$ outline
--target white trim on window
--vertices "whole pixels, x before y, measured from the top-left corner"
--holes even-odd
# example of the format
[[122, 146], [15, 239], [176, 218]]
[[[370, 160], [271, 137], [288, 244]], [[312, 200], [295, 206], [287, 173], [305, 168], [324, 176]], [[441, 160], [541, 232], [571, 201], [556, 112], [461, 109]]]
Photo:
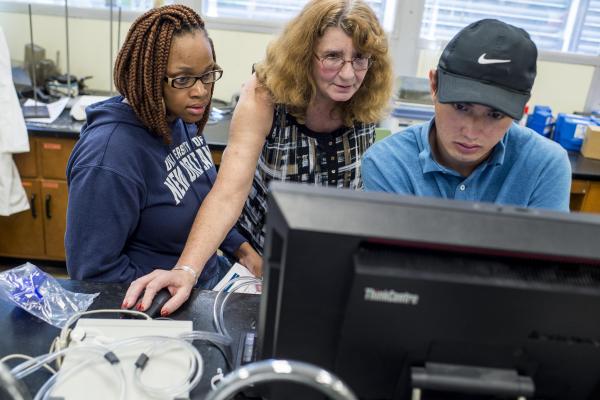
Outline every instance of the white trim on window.
[[396, 12], [394, 22], [394, 28], [390, 35], [390, 54], [393, 61], [396, 76], [412, 76], [416, 75], [419, 58], [420, 42], [419, 38], [421, 26], [422, 17], [424, 9], [425, 0], [397, 0]]
[[[79, 7], [69, 6], [69, 18], [83, 18], [90, 19], [109, 20], [110, 13], [110, 9]], [[32, 15], [65, 16], [65, 10], [63, 5], [41, 4], [32, 3]], [[0, 4], [0, 12], [24, 13], [28, 13], [28, 4], [26, 3], [11, 1], [2, 1]], [[139, 11], [122, 10], [122, 21], [133, 21], [143, 12]], [[113, 8], [113, 18], [115, 19], [118, 12], [118, 8]]]
[[590, 88], [587, 94], [586, 101], [584, 108], [584, 112], [590, 112], [594, 110], [600, 110], [600, 67], [597, 66], [594, 70], [594, 72], [590, 86]]
[[[539, 51], [538, 56], [538, 61], [544, 61], [561, 63], [579, 65], [600, 66], [600, 56], [594, 56], [583, 54], [572, 53], [557, 51]], [[420, 38], [417, 46], [419, 50], [431, 50], [442, 49], [447, 45], [448, 41], [430, 40]]]
[[538, 60], [541, 61], [557, 62], [561, 63], [581, 65], [600, 66], [600, 56], [594, 56], [582, 54], [571, 53], [561, 52], [545, 51], [541, 51], [538, 56]]
[[[221, 17], [209, 16], [203, 13], [203, 0], [189, 0], [194, 3], [193, 8], [199, 12], [205, 18], [210, 29], [217, 29], [247, 32], [275, 34], [279, 34], [288, 21], [287, 19], [279, 19], [275, 18], [268, 20], [261, 20], [249, 18], [247, 19], [241, 18]], [[385, 9], [382, 22], [383, 26], [392, 29], [391, 25], [394, 20], [393, 16], [396, 9], [400, 7], [396, 6], [404, 1], [399, 0], [386, 0]]]
[[206, 22], [208, 29], [226, 30], [242, 32], [276, 34], [280, 32], [285, 25], [285, 22], [269, 21], [246, 20], [242, 19], [236, 19], [217, 17], [209, 17], [202, 15], [203, 18]]
[[[396, 75], [403, 75], [414, 76], [417, 70], [420, 50], [427, 49], [442, 49], [446, 43], [440, 41], [420, 39], [420, 34], [425, 6], [425, 0], [396, 0], [393, 29], [389, 34], [390, 44], [390, 54], [394, 63]], [[540, 51], [538, 60], [570, 64], [596, 66], [596, 72], [587, 96], [587, 105], [592, 104], [597, 108], [600, 104], [600, 99], [596, 99], [595, 93], [600, 93], [600, 56], [594, 56], [563, 52]], [[275, 34], [279, 33], [286, 21], [261, 21], [205, 17], [209, 29], [213, 29]], [[78, 7], [69, 7], [69, 16], [73, 18], [86, 18], [108, 20], [110, 14], [108, 9], [97, 9]], [[59, 5], [37, 4], [32, 4], [34, 14], [64, 16], [64, 7]], [[10, 12], [27, 13], [27, 3], [10, 1], [0, 1], [0, 12]], [[202, 0], [181, 0], [175, 2], [187, 5], [201, 13]], [[141, 12], [126, 10], [122, 10], [122, 21], [133, 21]], [[575, 20], [575, 24], [583, 24], [583, 14], [580, 13]], [[385, 11], [393, 10], [391, 6]], [[112, 17], [116, 18], [116, 10]]]

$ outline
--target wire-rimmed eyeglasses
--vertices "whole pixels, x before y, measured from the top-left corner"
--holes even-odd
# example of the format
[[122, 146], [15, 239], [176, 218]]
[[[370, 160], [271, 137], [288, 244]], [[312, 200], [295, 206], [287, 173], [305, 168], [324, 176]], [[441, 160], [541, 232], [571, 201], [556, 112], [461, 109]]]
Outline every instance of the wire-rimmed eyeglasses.
[[346, 63], [350, 63], [355, 71], [363, 71], [368, 69], [372, 65], [373, 61], [370, 57], [355, 57], [349, 60], [346, 60], [341, 57], [337, 56], [329, 56], [321, 57], [315, 54], [315, 56], [321, 63], [324, 69], [332, 72], [341, 70]]
[[199, 79], [203, 84], [210, 84], [215, 82], [221, 78], [223, 74], [223, 70], [219, 68], [205, 73], [201, 75], [197, 76], [182, 76], [173, 78], [164, 76], [164, 81], [168, 83], [172, 87], [178, 89], [184, 89], [189, 88], [195, 85]]

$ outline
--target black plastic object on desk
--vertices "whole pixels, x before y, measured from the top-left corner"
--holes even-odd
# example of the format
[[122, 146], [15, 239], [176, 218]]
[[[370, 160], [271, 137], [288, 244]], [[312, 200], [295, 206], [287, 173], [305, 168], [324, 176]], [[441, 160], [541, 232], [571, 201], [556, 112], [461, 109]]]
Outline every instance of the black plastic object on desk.
[[[143, 312], [152, 318], [160, 317], [160, 312], [165, 303], [172, 297], [169, 291], [165, 287], [157, 292], [153, 299], [151, 305], [145, 310], [141, 312]], [[141, 304], [143, 298], [143, 294], [142, 294], [133, 309], [137, 311], [137, 307]]]

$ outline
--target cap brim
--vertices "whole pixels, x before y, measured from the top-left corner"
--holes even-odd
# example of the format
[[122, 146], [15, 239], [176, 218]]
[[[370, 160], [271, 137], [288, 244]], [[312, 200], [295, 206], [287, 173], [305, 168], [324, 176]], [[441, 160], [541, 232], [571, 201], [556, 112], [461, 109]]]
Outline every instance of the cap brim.
[[525, 106], [530, 97], [530, 94], [517, 92], [507, 89], [447, 72], [438, 67], [437, 78], [437, 98], [440, 103], [470, 103], [481, 104], [495, 109], [502, 112], [514, 119], [518, 120], [522, 118]]

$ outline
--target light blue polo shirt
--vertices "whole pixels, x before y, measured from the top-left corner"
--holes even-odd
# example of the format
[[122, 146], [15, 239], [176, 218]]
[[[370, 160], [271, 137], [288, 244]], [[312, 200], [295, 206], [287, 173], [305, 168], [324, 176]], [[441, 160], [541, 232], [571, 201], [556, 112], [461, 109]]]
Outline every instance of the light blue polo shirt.
[[365, 152], [362, 162], [362, 173], [365, 191], [379, 191], [462, 200], [490, 202], [500, 204], [568, 211], [571, 181], [571, 169], [567, 152], [556, 143], [538, 134], [532, 130], [513, 123], [503, 138], [495, 147], [489, 157], [485, 160], [467, 177], [463, 177], [455, 170], [442, 166], [433, 158], [428, 137], [433, 122], [433, 118], [430, 122], [410, 127], [375, 144]]

